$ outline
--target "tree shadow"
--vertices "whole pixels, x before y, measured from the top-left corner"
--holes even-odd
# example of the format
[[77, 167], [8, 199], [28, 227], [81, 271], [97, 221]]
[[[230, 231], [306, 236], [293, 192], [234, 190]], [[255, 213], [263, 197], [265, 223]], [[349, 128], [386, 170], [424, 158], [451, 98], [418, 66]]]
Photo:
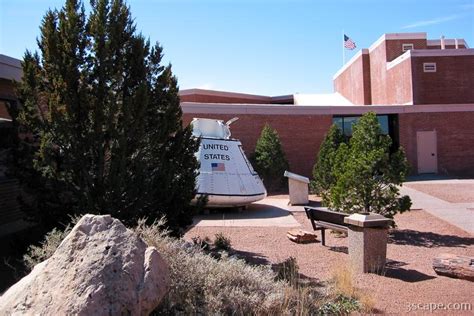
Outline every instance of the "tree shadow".
[[270, 262], [267, 257], [260, 253], [251, 252], [239, 250], [234, 250], [233, 248], [231, 255], [235, 255], [239, 258], [241, 258], [245, 260], [248, 264], [255, 265], [266, 265], [270, 264]]
[[423, 232], [412, 230], [407, 229], [403, 230], [395, 230], [390, 232], [389, 239], [389, 243], [399, 245], [407, 245], [430, 248], [439, 247], [460, 247], [464, 248], [471, 245], [474, 245], [474, 238], [470, 237], [463, 237], [452, 235], [441, 235], [436, 233], [430, 232]]

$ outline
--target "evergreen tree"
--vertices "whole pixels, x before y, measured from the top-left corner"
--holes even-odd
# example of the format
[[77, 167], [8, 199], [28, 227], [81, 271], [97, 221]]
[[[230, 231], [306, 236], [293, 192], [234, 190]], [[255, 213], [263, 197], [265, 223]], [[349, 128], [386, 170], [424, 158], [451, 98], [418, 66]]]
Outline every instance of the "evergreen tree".
[[333, 185], [335, 184], [336, 180], [334, 176], [334, 171], [333, 169], [336, 162], [336, 154], [339, 147], [344, 141], [344, 135], [337, 125], [333, 124], [326, 135], [324, 140], [320, 147], [318, 155], [317, 161], [313, 168], [313, 177], [314, 179], [311, 184], [312, 187], [315, 192], [322, 197], [324, 204], [328, 204], [328, 192]]
[[402, 148], [390, 155], [391, 138], [387, 135], [383, 135], [375, 113], [370, 112], [363, 116], [353, 128], [353, 134], [348, 146], [343, 143], [339, 148], [336, 155], [337, 162], [334, 166], [334, 176], [337, 182], [330, 188], [330, 207], [339, 210], [352, 213], [359, 212], [375, 212], [391, 218], [398, 212], [409, 210], [411, 202], [408, 196], [399, 197], [399, 190], [397, 186], [402, 184], [408, 171], [408, 164]]
[[17, 174], [35, 194], [35, 212], [47, 225], [59, 223], [68, 214], [83, 213], [110, 214], [131, 225], [143, 216], [153, 220], [165, 214], [171, 227], [181, 225], [190, 219], [188, 204], [195, 194], [195, 180], [198, 164], [194, 156], [199, 144], [192, 136], [190, 128], [182, 127], [177, 81], [169, 66], [162, 66], [162, 47], [157, 44], [153, 46], [137, 31], [128, 7], [120, 0], [103, 0], [91, 1], [91, 12], [88, 17], [80, 0], [68, 0], [62, 9], [47, 11], [42, 21], [38, 42], [40, 53], [25, 52], [23, 64], [24, 77], [18, 91], [23, 105], [16, 118], [19, 131], [24, 134], [17, 149], [18, 161]]
[[282, 147], [277, 131], [271, 128], [270, 125], [266, 124], [263, 129], [256, 145], [255, 152], [251, 158], [254, 167], [257, 172], [262, 178], [268, 191], [279, 190], [284, 184], [284, 171], [289, 169], [289, 165]]

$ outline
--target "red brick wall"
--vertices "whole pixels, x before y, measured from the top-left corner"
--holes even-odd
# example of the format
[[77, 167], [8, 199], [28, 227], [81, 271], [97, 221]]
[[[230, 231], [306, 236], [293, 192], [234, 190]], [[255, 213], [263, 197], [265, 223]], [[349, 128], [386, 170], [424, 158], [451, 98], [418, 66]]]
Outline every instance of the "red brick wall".
[[407, 157], [412, 167], [412, 173], [417, 173], [417, 148], [416, 131], [431, 131], [436, 130], [437, 134], [438, 168], [439, 173], [451, 175], [474, 176], [474, 130], [473, 126], [474, 118], [474, 112], [454, 112], [446, 113], [421, 113], [399, 114], [400, 143], [406, 151]]
[[[231, 125], [232, 137], [239, 139], [243, 143], [243, 148], [248, 156], [254, 151], [257, 140], [265, 123], [267, 123], [278, 132], [284, 150], [289, 162], [291, 171], [311, 178], [312, 170], [320, 146], [328, 130], [332, 123], [332, 115], [293, 115], [289, 116], [281, 115], [238, 115], [239, 120]], [[184, 114], [183, 117], [184, 124], [189, 124], [194, 117], [221, 119], [225, 121], [236, 115], [208, 114]]]
[[[437, 56], [435, 57], [413, 57], [413, 75], [414, 89], [413, 93], [414, 97], [414, 104], [442, 104], [465, 103], [474, 103], [474, 56]], [[423, 63], [426, 62], [436, 62], [437, 72], [423, 72]]]
[[362, 54], [343, 72], [334, 80], [334, 90], [342, 95], [354, 104], [361, 105], [370, 104], [370, 63], [368, 54]]
[[212, 103], [234, 103], [257, 104], [271, 104], [271, 98], [265, 99], [256, 99], [241, 97], [231, 97], [219, 96], [209, 95], [193, 94], [191, 95], [184, 95], [180, 97], [181, 102], [189, 102]]
[[[16, 99], [15, 92], [15, 88], [13, 82], [9, 80], [4, 79], [0, 79], [0, 98], [11, 99]], [[5, 118], [9, 119], [11, 118], [9, 115], [4, 102], [0, 101], [0, 118]]]
[[389, 62], [395, 59], [404, 53], [402, 49], [402, 45], [405, 44], [412, 44], [414, 45], [414, 49], [426, 49], [427, 47], [427, 40], [425, 39], [404, 39], [402, 40], [387, 40], [386, 43], [386, 61]]
[[386, 91], [386, 98], [384, 103], [389, 104], [405, 104], [412, 101], [412, 76], [411, 72], [412, 68], [411, 63], [411, 59], [407, 59], [394, 67], [387, 70], [385, 87]]
[[370, 76], [371, 98], [372, 104], [386, 104], [386, 89], [385, 85], [386, 79], [386, 42], [382, 42], [381, 44], [374, 49], [369, 53], [370, 61]]
[[0, 102], [0, 118], [8, 119], [12, 119], [11, 118], [7, 110], [5, 102], [1, 101]]

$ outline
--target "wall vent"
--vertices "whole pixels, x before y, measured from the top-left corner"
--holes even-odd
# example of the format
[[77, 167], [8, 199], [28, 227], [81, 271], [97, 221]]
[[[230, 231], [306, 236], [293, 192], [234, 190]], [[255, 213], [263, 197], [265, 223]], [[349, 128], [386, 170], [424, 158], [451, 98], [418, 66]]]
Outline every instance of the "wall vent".
[[414, 44], [410, 43], [408, 44], [404, 43], [406, 44], [402, 44], [402, 51], [405, 52], [409, 50], [413, 50], [414, 48]]
[[428, 63], [423, 63], [423, 71], [426, 72], [436, 72], [437, 68], [436, 67], [436, 63], [432, 62]]

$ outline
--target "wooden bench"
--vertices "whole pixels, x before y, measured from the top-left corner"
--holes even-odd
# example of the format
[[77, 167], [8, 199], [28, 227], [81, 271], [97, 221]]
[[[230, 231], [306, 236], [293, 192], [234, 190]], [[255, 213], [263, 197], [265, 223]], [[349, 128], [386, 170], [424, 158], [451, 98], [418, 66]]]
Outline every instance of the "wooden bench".
[[325, 245], [325, 230], [328, 229], [337, 231], [342, 232], [348, 232], [348, 226], [344, 222], [345, 217], [349, 216], [349, 214], [339, 212], [331, 211], [326, 208], [320, 207], [312, 207], [306, 206], [305, 209], [306, 214], [308, 218], [311, 222], [312, 226], [315, 231], [320, 230], [321, 232], [321, 237], [322, 245]]

